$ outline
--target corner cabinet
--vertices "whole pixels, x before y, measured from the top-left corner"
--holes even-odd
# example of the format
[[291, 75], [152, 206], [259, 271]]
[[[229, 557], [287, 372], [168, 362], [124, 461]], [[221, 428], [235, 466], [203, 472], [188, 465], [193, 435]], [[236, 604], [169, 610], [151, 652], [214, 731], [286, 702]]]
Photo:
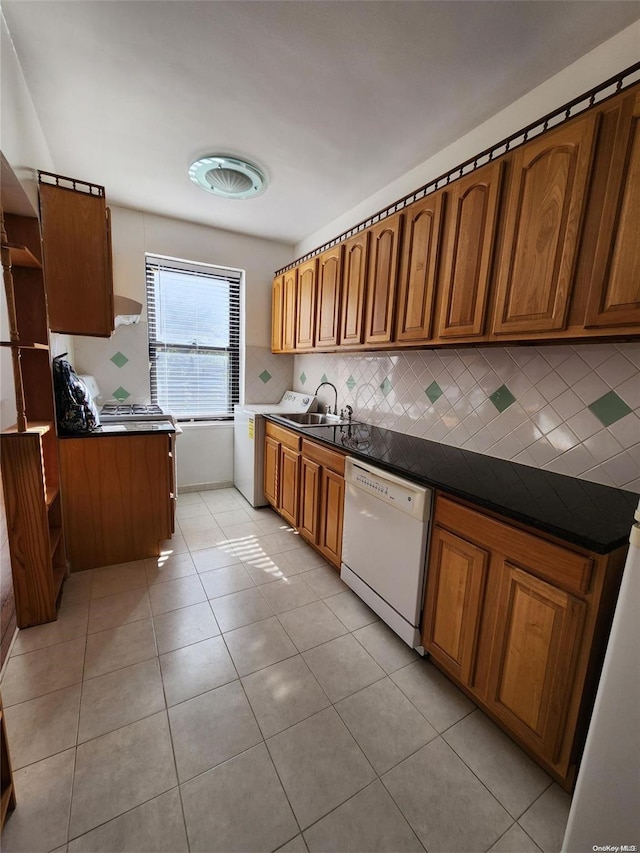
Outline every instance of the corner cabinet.
[[2, 263], [9, 322], [10, 340], [1, 343], [12, 352], [17, 418], [17, 425], [0, 434], [0, 451], [17, 625], [24, 628], [55, 620], [57, 616], [57, 603], [67, 570], [62, 514], [51, 363], [49, 348], [45, 286], [40, 256], [41, 248], [39, 224], [35, 218], [7, 214], [2, 219]]
[[50, 329], [54, 332], [102, 337], [109, 337], [114, 329], [113, 286], [110, 223], [104, 187], [45, 172], [39, 172], [39, 194]]
[[568, 790], [572, 787], [606, 643], [612, 608], [623, 568], [624, 553], [617, 552], [605, 557], [566, 545], [438, 494], [436, 503], [428, 567], [422, 641], [433, 660], [552, 775]]

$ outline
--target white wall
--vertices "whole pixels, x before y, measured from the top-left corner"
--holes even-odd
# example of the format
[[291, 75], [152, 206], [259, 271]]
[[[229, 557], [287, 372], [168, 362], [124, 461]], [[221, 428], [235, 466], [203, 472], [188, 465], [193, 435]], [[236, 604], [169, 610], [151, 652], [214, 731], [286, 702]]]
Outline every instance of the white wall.
[[178, 492], [229, 486], [233, 483], [233, 424], [229, 422], [205, 424], [193, 423], [180, 425], [183, 431], [176, 439]]
[[377, 212], [506, 137], [637, 62], [640, 43], [640, 20], [601, 45], [476, 128], [395, 181], [378, 190], [359, 204], [297, 243], [294, 254], [299, 257], [337, 236]]
[[114, 292], [145, 302], [144, 252], [180, 258], [244, 270], [246, 274], [245, 285], [245, 333], [247, 345], [269, 347], [270, 342], [271, 288], [274, 271], [293, 260], [293, 245], [243, 235], [120, 207], [112, 207], [113, 262], [114, 266]]

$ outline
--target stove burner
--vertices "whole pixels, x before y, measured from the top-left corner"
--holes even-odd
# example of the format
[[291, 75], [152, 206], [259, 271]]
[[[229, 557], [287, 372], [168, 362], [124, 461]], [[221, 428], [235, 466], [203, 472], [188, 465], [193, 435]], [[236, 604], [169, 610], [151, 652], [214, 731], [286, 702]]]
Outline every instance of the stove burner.
[[172, 420], [172, 417], [155, 404], [142, 404], [138, 403], [126, 404], [109, 403], [104, 405], [99, 412], [99, 416], [102, 422], [142, 421], [146, 420], [150, 421], [155, 420]]

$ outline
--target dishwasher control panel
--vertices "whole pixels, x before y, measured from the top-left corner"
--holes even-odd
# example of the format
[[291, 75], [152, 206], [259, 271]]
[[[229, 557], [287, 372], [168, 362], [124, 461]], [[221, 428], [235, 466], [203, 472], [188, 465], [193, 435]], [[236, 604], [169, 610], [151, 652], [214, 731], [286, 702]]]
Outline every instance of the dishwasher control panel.
[[348, 457], [345, 475], [345, 479], [357, 488], [410, 515], [423, 519], [429, 515], [430, 507], [430, 490], [369, 466], [360, 464]]

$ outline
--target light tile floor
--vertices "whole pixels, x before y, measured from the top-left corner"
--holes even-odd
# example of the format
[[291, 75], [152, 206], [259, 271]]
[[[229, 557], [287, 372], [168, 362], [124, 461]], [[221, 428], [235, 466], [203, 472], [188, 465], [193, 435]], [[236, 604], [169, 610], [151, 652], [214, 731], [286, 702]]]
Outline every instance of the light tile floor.
[[161, 558], [74, 574], [66, 583], [58, 622], [19, 632], [1, 684], [19, 805], [2, 835], [2, 850], [83, 853], [94, 851], [398, 851], [523, 853], [560, 850], [570, 798], [443, 675], [406, 646], [341, 582], [337, 574], [270, 509], [253, 510], [234, 489], [181, 495], [178, 506], [176, 533]]

